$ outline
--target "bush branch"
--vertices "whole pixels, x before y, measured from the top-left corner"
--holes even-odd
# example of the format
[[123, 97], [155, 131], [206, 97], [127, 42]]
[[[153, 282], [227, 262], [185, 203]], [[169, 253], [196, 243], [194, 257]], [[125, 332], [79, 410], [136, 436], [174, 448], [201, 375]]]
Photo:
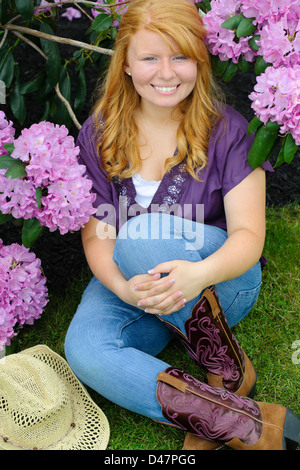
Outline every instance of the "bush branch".
[[54, 35], [49, 34], [29, 28], [17, 25], [11, 24], [7, 24], [5, 25], [0, 25], [4, 30], [9, 30], [13, 32], [16, 31], [24, 34], [28, 34], [34, 36], [62, 44], [68, 44], [72, 46], [82, 48], [80, 49], [85, 49], [100, 53], [106, 55], [113, 56], [113, 50], [104, 48], [68, 38], [61, 37]]

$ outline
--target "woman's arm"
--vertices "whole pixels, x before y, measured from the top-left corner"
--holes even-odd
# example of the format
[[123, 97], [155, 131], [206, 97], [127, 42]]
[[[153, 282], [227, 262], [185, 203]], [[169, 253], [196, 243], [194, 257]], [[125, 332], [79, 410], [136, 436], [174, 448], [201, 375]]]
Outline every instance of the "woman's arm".
[[[103, 284], [125, 302], [134, 306], [138, 306], [139, 301], [143, 298], [149, 295], [151, 296], [159, 294], [166, 291], [174, 281], [169, 278], [157, 285], [157, 280], [160, 279], [160, 275], [141, 274], [127, 280], [113, 260], [113, 254], [116, 238], [116, 231], [114, 227], [98, 220], [93, 216], [81, 231], [84, 250], [87, 261], [92, 272], [100, 281]], [[147, 283], [147, 292], [139, 291], [135, 288], [138, 283]], [[109, 230], [109, 235], [106, 239], [104, 234]]]
[[[260, 258], [263, 248], [265, 236], [265, 171], [258, 167], [233, 189], [226, 194], [224, 201], [228, 233], [228, 238], [221, 248], [201, 262], [193, 262], [175, 260], [171, 262], [162, 263], [152, 269], [152, 274], [167, 272], [175, 281], [173, 286], [162, 294], [145, 298], [140, 303], [142, 308], [146, 309], [149, 313], [169, 314], [181, 308], [185, 302], [193, 299], [206, 287], [237, 277], [252, 267]], [[175, 290], [182, 292], [181, 299], [175, 303], [172, 296]], [[147, 283], [137, 285], [138, 289], [144, 292], [147, 288]]]
[[[125, 279], [118, 267], [113, 261], [113, 251], [114, 249], [116, 236], [114, 227], [110, 226], [98, 220], [94, 217], [91, 217], [89, 221], [81, 231], [82, 242], [86, 258], [89, 266], [93, 274], [109, 289], [115, 292], [119, 284], [124, 283]], [[110, 235], [106, 238], [99, 238], [99, 232], [103, 233], [108, 230], [110, 230]]]

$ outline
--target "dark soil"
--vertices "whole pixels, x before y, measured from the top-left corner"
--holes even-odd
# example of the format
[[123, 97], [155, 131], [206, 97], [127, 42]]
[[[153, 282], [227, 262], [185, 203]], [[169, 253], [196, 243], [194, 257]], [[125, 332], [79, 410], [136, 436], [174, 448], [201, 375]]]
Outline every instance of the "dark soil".
[[[42, 261], [43, 269], [47, 278], [48, 289], [58, 291], [65, 290], [69, 280], [76, 275], [80, 275], [81, 270], [87, 266], [81, 245], [79, 232], [62, 236], [58, 232], [50, 233], [46, 228], [42, 236], [32, 249]], [[300, 152], [298, 151], [292, 163], [283, 165], [276, 169], [275, 174], [270, 177], [267, 182], [267, 205], [281, 206], [295, 201], [300, 203], [300, 186], [299, 182], [300, 168]], [[255, 79], [254, 75], [238, 73], [232, 82], [222, 85], [227, 97], [227, 102], [240, 112], [249, 120], [253, 117], [250, 100], [248, 98], [249, 93], [253, 90]], [[41, 66], [44, 59], [40, 58], [27, 44], [18, 46], [19, 54], [17, 58], [23, 72], [25, 81], [34, 76]], [[33, 95], [26, 95], [26, 106], [29, 111], [24, 126], [19, 126], [7, 105], [2, 108], [10, 119], [14, 122], [17, 130], [16, 136], [18, 136], [22, 127], [27, 127], [40, 120], [43, 112], [43, 106], [36, 104]], [[57, 35], [85, 40], [84, 36], [87, 26], [85, 18], [69, 23], [65, 18], [60, 21]], [[82, 123], [88, 117], [92, 104], [93, 93], [98, 79], [98, 71], [95, 66], [91, 66], [87, 75], [87, 102], [78, 120]], [[16, 242], [20, 243], [20, 231], [12, 224], [6, 224], [0, 227], [0, 236], [5, 244]], [[60, 46], [62, 56], [70, 57], [75, 49], [70, 46]], [[74, 126], [69, 132], [76, 138], [77, 130]]]

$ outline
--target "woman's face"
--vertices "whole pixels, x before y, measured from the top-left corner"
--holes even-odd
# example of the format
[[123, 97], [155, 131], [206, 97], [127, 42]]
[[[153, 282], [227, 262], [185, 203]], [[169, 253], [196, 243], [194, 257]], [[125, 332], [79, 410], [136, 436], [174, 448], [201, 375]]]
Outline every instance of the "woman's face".
[[197, 65], [195, 61], [185, 56], [181, 53], [177, 44], [172, 38], [168, 37], [172, 49], [162, 36], [157, 33], [144, 29], [132, 36], [129, 46], [128, 53], [128, 63], [124, 68], [126, 73], [131, 75], [134, 87], [141, 98], [141, 102], [142, 106], [173, 108], [186, 98], [194, 89], [197, 76]]

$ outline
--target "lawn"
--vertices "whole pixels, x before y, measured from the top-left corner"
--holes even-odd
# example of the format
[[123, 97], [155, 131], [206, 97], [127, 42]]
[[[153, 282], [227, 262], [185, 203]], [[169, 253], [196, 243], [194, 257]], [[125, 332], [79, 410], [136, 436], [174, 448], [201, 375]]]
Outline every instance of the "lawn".
[[[264, 253], [269, 262], [263, 273], [263, 285], [259, 299], [252, 311], [233, 331], [239, 342], [253, 363], [258, 375], [256, 400], [276, 403], [288, 406], [300, 415], [299, 385], [300, 377], [299, 275], [299, 205], [293, 204], [278, 208], [267, 208], [267, 234]], [[111, 433], [108, 450], [182, 450], [184, 436], [181, 431], [157, 423], [116, 406], [89, 389], [93, 398], [105, 413], [110, 423]], [[90, 272], [76, 273], [76, 278], [69, 284], [64, 295], [58, 295], [54, 292], [50, 292], [50, 301], [41, 318], [32, 326], [25, 327], [20, 333], [17, 340], [17, 351], [39, 344], [46, 344], [59, 354], [64, 355], [64, 339], [69, 324], [79, 302], [83, 291], [90, 277]], [[172, 342], [161, 355], [164, 360], [183, 369], [201, 379], [204, 378], [204, 372], [199, 370], [183, 350], [180, 344]]]

